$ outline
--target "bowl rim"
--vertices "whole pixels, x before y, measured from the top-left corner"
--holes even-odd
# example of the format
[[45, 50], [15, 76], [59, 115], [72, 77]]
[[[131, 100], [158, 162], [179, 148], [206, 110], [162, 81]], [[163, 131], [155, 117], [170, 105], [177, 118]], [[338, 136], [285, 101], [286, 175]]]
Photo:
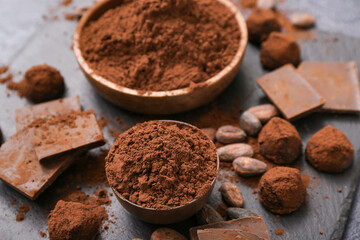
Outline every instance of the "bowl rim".
[[[184, 205], [174, 207], [165, 209], [160, 209], [145, 207], [141, 206], [130, 201], [124, 198], [123, 197], [115, 188], [111, 186], [111, 188], [116, 195], [123, 201], [137, 208], [138, 208], [149, 211], [160, 211], [164, 212], [176, 210], [184, 208], [193, 203], [198, 201], [203, 198], [210, 189], [213, 189], [213, 185], [214, 187], [215, 185], [219, 171], [220, 166], [220, 162], [219, 157], [217, 151], [216, 152], [216, 174], [210, 184], [209, 187], [205, 193], [200, 197], [192, 200]], [[165, 120], [158, 120], [158, 121], [175, 123], [181, 125], [183, 125], [200, 130], [200, 131], [203, 135], [207, 137], [207, 135], [199, 128], [195, 126], [185, 122], [174, 120], [169, 120], [163, 119]], [[209, 139], [209, 142], [215, 146], [216, 147], [214, 143]]]
[[[89, 19], [97, 9], [110, 2], [115, 0], [104, 0], [97, 3], [82, 16], [77, 26], [73, 39], [73, 50], [78, 63], [85, 73], [90, 76], [93, 80], [111, 90], [129, 95], [140, 97], [152, 97], [156, 98], [161, 97], [178, 96], [185, 95], [193, 91], [194, 91], [194, 87], [188, 87], [179, 89], [162, 91], [138, 90], [122, 86], [111, 81], [95, 73], [93, 69], [88, 64], [84, 58], [80, 49], [80, 36], [84, 27], [89, 23]], [[234, 14], [240, 33], [240, 37], [239, 46], [231, 62], [219, 72], [217, 74], [203, 82], [196, 84], [195, 89], [200, 88], [217, 83], [233, 69], [234, 69], [244, 56], [248, 40], [248, 34], [246, 22], [239, 9], [235, 5], [235, 4], [228, 0], [215, 0], [226, 6]]]

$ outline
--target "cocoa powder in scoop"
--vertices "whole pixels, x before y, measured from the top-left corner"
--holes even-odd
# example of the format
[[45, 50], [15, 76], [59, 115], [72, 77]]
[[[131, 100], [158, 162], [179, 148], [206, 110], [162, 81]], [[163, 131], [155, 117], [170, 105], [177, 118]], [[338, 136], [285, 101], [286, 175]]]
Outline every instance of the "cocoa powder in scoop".
[[109, 184], [125, 198], [134, 203], [146, 207], [160, 209], [166, 209], [187, 204], [193, 200], [202, 196], [209, 188], [217, 172], [217, 158], [215, 145], [211, 142], [207, 136], [198, 129], [169, 122], [151, 121], [138, 124], [126, 132], [119, 135], [111, 149], [106, 159], [106, 172]]
[[222, 4], [213, 0], [151, 0], [136, 0], [132, 1], [123, 0], [119, 6], [107, 11], [97, 19], [91, 22], [83, 29], [80, 40], [80, 45], [83, 56], [95, 73], [115, 83], [132, 89], [157, 91], [178, 89], [192, 86], [205, 81], [219, 72], [230, 63], [239, 47], [240, 33], [234, 14]]

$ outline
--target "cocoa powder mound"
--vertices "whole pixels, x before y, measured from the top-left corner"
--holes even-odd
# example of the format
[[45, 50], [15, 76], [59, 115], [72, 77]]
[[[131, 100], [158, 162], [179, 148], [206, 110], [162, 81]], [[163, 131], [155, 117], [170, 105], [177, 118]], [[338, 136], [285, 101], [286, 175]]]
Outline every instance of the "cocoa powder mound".
[[351, 143], [345, 134], [341, 131], [330, 125], [328, 125], [313, 135], [308, 142], [306, 148], [306, 157], [309, 163], [317, 169], [321, 171], [332, 173], [336, 173], [341, 172], [348, 168], [352, 164], [354, 157], [354, 149]]
[[300, 47], [295, 38], [289, 35], [276, 32], [272, 32], [269, 36], [266, 41], [263, 42], [261, 46], [260, 57], [261, 62], [263, 66], [267, 69], [272, 70], [280, 67], [286, 64], [292, 64], [296, 67], [300, 61]]
[[267, 209], [273, 213], [278, 214], [287, 214], [292, 212], [298, 209], [303, 203], [305, 201], [306, 189], [302, 181], [301, 175], [299, 170], [294, 168], [284, 167], [275, 167], [266, 172], [261, 178], [259, 184], [258, 189], [258, 193], [259, 199], [263, 206]]
[[65, 85], [64, 80], [62, 76], [58, 70], [50, 66], [45, 64], [41, 65], [34, 66], [27, 70], [24, 77], [22, 81], [17, 83], [12, 81], [8, 83], [7, 87], [12, 90], [17, 90], [20, 97], [25, 97], [29, 100], [35, 103], [38, 103], [60, 98], [63, 94], [65, 90]]
[[221, 3], [211, 0], [151, 0], [136, 0], [132, 1], [124, 0], [121, 5], [107, 11], [101, 16], [87, 25], [82, 32], [80, 40], [81, 51], [86, 61], [97, 74], [117, 84], [133, 89], [149, 91], [156, 91], [171, 90], [189, 87], [194, 87], [196, 83], [202, 83], [219, 72], [230, 63], [239, 48], [240, 34], [234, 14]]
[[125, 198], [134, 203], [144, 207], [160, 209], [166, 209], [187, 204], [193, 200], [202, 196], [209, 188], [213, 180], [217, 173], [216, 166], [217, 158], [215, 145], [199, 129], [168, 122], [153, 121], [136, 124], [133, 128], [119, 135], [111, 149], [106, 159], [106, 172], [110, 185], [116, 190]]
[[51, 240], [74, 239], [92, 239], [98, 232], [100, 226], [103, 220], [107, 219], [107, 215], [104, 207], [100, 207], [95, 205], [86, 205], [81, 203], [75, 202], [67, 202], [60, 200], [56, 205], [54, 210], [52, 210], [48, 217], [48, 229]]

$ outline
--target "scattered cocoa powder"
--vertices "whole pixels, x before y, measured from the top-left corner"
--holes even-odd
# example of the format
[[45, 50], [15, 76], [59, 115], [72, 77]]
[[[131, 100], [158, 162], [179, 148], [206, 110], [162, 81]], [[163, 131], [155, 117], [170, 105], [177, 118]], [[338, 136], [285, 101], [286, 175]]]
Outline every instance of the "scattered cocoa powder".
[[278, 68], [284, 65], [289, 63], [295, 66], [299, 65], [300, 59], [300, 48], [296, 40], [292, 36], [281, 33], [276, 32], [272, 32], [269, 36], [265, 42], [263, 42], [261, 46], [260, 57], [261, 62], [264, 68], [271, 70]]
[[48, 229], [51, 240], [64, 239], [92, 239], [98, 232], [102, 221], [107, 219], [107, 215], [104, 207], [100, 207], [95, 205], [86, 205], [81, 203], [75, 202], [67, 202], [60, 200], [56, 205], [54, 210], [51, 211], [48, 218]]
[[65, 90], [65, 84], [63, 78], [58, 70], [50, 66], [45, 64], [32, 67], [26, 71], [24, 79], [20, 82], [14, 82], [12, 81], [7, 84], [7, 87], [12, 90], [17, 90], [20, 97], [25, 97], [32, 102], [37, 103], [52, 100], [58, 98], [62, 96]]
[[276, 235], [283, 235], [284, 234], [284, 230], [282, 229], [277, 229], [275, 232]]
[[4, 66], [0, 67], [0, 74], [2, 74], [6, 73], [9, 69], [9, 67], [7, 66]]
[[301, 174], [301, 178], [303, 183], [305, 187], [305, 188], [309, 187], [312, 182], [312, 179], [308, 176], [304, 174]]
[[216, 149], [214, 145], [203, 132], [198, 129], [169, 122], [151, 121], [138, 124], [126, 132], [119, 135], [111, 149], [106, 159], [106, 172], [110, 185], [120, 193], [125, 198], [136, 204], [146, 207], [160, 209], [165, 209], [183, 205], [193, 200], [202, 196], [209, 188], [212, 181], [216, 174]]
[[16, 217], [16, 221], [23, 221], [25, 218], [25, 213], [27, 213], [30, 209], [30, 208], [28, 204], [24, 204], [20, 206], [18, 210], [18, 213]]
[[219, 204], [216, 209], [217, 212], [223, 217], [227, 217], [226, 208], [227, 210], [228, 206], [224, 204]]
[[245, 9], [248, 8], [255, 8], [257, 4], [257, 0], [238, 0], [239, 3], [241, 7]]
[[151, 1], [141, 0], [131, 1], [127, 0], [121, 2], [120, 6], [110, 9], [97, 19], [86, 26], [81, 34], [80, 43], [82, 54], [90, 66], [98, 74], [115, 83], [129, 88], [148, 91], [157, 91], [170, 90], [191, 87], [198, 83], [202, 83], [219, 72], [230, 63], [239, 47], [240, 33], [234, 14], [227, 9], [223, 4], [212, 0], [186, 0], [182, 1], [170, 0], [155, 0]]
[[78, 14], [72, 13], [65, 13], [64, 16], [65, 19], [71, 21], [78, 19]]
[[297, 210], [304, 202], [306, 193], [306, 189], [302, 181], [300, 173], [298, 169], [286, 167], [277, 167], [271, 169], [264, 174], [261, 178], [258, 187], [258, 193], [259, 199], [263, 206], [267, 209], [273, 213], [280, 214], [287, 214]]
[[341, 172], [348, 168], [352, 164], [354, 157], [354, 149], [351, 143], [345, 134], [341, 131], [332, 126], [328, 125], [313, 135], [308, 142], [306, 148], [306, 157], [309, 163], [317, 169], [321, 171], [332, 173], [336, 173]]
[[220, 110], [218, 106], [212, 105], [210, 109], [207, 111], [203, 113], [196, 118], [191, 120], [191, 124], [200, 128], [209, 128], [209, 127], [213, 128], [217, 130], [220, 127], [224, 125], [230, 125], [234, 126], [239, 127], [239, 121], [238, 117], [239, 107], [235, 107], [229, 111], [224, 111]]
[[5, 75], [7, 76], [1, 77], [0, 78], [0, 84], [2, 84], [12, 80], [13, 79], [13, 75], [11, 73], [9, 74]]
[[63, 0], [60, 4], [63, 6], [67, 6], [72, 3], [72, 0]]
[[104, 127], [108, 126], [108, 122], [106, 118], [103, 116], [102, 115], [98, 121], [98, 123], [101, 129], [104, 129]]
[[60, 198], [61, 200], [65, 201], [74, 202], [78, 202], [80, 203], [100, 206], [101, 205], [110, 205], [111, 201], [108, 197], [107, 192], [108, 191], [104, 189], [100, 189], [95, 191], [94, 192], [95, 196], [91, 197], [82, 191], [80, 190], [75, 190]]

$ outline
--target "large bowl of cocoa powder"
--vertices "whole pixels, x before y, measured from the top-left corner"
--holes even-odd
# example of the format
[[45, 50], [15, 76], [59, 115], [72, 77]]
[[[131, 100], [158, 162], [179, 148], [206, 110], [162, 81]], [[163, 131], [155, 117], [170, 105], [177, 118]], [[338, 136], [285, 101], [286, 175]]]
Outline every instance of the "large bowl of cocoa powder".
[[121, 205], [131, 214], [144, 221], [156, 224], [169, 224], [179, 222], [192, 216], [203, 207], [210, 196], [214, 186], [219, 167], [219, 160], [214, 143], [199, 129], [191, 125], [182, 122], [166, 120], [167, 121], [151, 121], [138, 124], [118, 136], [107, 156], [105, 168], [108, 181]]
[[182, 112], [198, 107], [211, 101], [227, 87], [237, 74], [247, 45], [248, 35], [245, 21], [237, 7], [229, 0], [155, 0], [151, 1], [141, 0], [108, 0], [101, 1], [88, 10], [80, 20], [74, 36], [73, 49], [80, 67], [91, 84], [99, 94], [111, 102], [123, 108], [131, 111], [149, 114], [166, 114]]

